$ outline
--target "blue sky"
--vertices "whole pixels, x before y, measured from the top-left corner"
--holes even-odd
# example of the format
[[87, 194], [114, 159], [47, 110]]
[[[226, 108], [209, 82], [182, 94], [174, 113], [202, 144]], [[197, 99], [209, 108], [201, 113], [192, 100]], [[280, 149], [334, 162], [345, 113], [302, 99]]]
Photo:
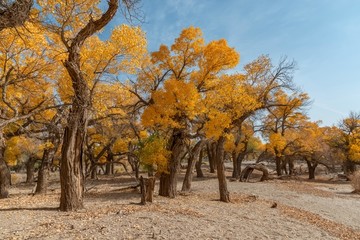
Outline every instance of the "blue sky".
[[322, 120], [324, 125], [336, 124], [342, 118], [347, 116], [350, 111], [360, 111], [360, 0], [212, 0], [143, 0], [142, 6], [147, 21], [141, 26], [147, 34], [149, 51], [157, 50], [160, 44], [171, 44], [180, 33], [182, 29], [192, 25], [202, 29], [206, 41], [223, 38], [240, 53], [241, 57], [239, 68], [262, 54], [268, 54], [276, 63], [283, 55], [298, 62], [294, 80], [313, 99], [313, 105], [308, 112], [312, 120]]

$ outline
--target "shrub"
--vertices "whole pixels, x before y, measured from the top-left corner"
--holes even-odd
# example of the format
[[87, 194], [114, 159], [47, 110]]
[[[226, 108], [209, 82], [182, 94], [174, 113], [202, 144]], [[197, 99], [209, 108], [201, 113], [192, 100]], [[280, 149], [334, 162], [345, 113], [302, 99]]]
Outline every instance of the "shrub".
[[351, 184], [354, 188], [354, 193], [359, 193], [360, 195], [360, 170], [357, 171], [352, 175], [351, 180]]

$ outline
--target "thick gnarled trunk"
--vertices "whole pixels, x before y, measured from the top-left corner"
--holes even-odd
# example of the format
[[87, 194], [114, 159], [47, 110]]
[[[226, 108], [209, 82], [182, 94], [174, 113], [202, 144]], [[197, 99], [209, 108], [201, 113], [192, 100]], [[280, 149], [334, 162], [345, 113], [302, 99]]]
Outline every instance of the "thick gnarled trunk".
[[60, 180], [61, 186], [60, 211], [72, 211], [83, 208], [83, 200], [84, 176], [82, 164], [82, 159], [84, 143], [88, 118], [88, 112], [91, 104], [90, 91], [85, 76], [81, 70], [80, 51], [86, 39], [107, 25], [114, 16], [120, 3], [116, 0], [108, 0], [108, 10], [97, 20], [91, 19], [84, 28], [80, 30], [76, 36], [72, 40], [69, 46], [67, 41], [62, 42], [67, 46], [68, 53], [68, 57], [64, 65], [71, 79], [74, 93], [71, 112], [70, 112], [64, 134], [61, 159]]
[[159, 195], [162, 196], [174, 198], [177, 194], [177, 175], [180, 165], [181, 159], [186, 147], [185, 143], [184, 134], [181, 130], [175, 129], [169, 144], [171, 153], [171, 156], [168, 162], [168, 173], [162, 173], [160, 177]]
[[60, 203], [60, 211], [71, 211], [83, 208], [83, 189], [84, 177], [82, 165], [83, 144], [87, 117], [87, 110], [81, 106], [74, 106], [69, 116], [68, 125], [65, 129], [63, 143], [61, 160], [60, 173], [61, 192]]

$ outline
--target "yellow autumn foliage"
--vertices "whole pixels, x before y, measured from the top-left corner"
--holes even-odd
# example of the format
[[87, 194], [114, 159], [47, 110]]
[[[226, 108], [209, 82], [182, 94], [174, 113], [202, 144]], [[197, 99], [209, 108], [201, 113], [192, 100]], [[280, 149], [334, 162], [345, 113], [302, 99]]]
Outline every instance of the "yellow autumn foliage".
[[141, 164], [152, 169], [153, 169], [159, 173], [165, 173], [167, 172], [167, 168], [168, 160], [171, 154], [171, 152], [166, 149], [166, 141], [165, 139], [155, 135], [152, 135], [140, 144], [140, 148], [139, 149], [136, 153], [140, 160]]
[[164, 82], [164, 89], [158, 91], [153, 93], [152, 98], [155, 103], [146, 108], [142, 116], [142, 122], [144, 126], [156, 126], [170, 128], [182, 128], [186, 124], [185, 119], [194, 119], [194, 117], [204, 111], [200, 102], [201, 97], [194, 84], [172, 79]]

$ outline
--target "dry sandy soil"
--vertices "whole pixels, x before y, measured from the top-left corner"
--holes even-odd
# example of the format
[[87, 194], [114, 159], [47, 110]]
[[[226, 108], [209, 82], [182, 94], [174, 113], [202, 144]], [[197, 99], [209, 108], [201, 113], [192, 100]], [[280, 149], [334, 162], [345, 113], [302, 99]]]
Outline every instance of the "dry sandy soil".
[[[360, 239], [360, 196], [351, 194], [352, 188], [348, 183], [336, 181], [320, 181], [312, 182], [301, 180], [274, 180], [263, 182], [252, 182], [248, 183], [234, 182], [228, 182], [232, 203], [223, 203], [218, 201], [217, 180], [215, 175], [207, 173], [205, 178], [200, 179], [194, 178], [191, 194], [181, 195], [174, 199], [163, 198], [155, 194], [154, 203], [143, 206], [139, 205], [140, 195], [136, 190], [124, 189], [128, 186], [134, 185], [134, 181], [129, 177], [122, 175], [114, 177], [103, 177], [96, 181], [88, 181], [85, 202], [86, 209], [70, 213], [57, 211], [59, 196], [59, 182], [54, 182], [50, 187], [50, 191], [44, 196], [32, 196], [33, 186], [21, 184], [11, 187], [11, 198], [0, 200], [0, 239]], [[179, 181], [179, 190], [182, 182]]]

